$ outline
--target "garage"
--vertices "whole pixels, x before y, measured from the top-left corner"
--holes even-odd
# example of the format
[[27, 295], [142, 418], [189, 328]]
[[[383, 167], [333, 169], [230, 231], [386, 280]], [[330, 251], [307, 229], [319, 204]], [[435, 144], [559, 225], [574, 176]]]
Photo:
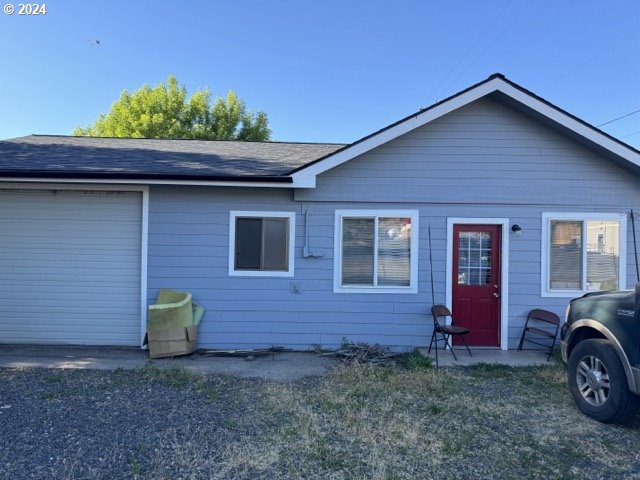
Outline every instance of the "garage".
[[22, 189], [0, 189], [0, 342], [7, 344], [50, 344], [138, 346], [141, 339], [141, 301], [142, 191], [67, 190], [51, 188], [34, 190]]

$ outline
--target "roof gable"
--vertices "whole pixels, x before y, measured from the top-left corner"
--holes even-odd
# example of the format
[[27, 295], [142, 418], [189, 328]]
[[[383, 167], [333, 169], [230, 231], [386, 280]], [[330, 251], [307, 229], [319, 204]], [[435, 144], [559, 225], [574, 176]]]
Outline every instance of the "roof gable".
[[640, 151], [624, 143], [550, 103], [507, 79], [502, 74], [494, 74], [487, 79], [427, 108], [423, 109], [324, 157], [290, 172], [294, 187], [303, 188], [314, 188], [316, 184], [316, 176], [340, 165], [396, 138], [486, 96], [490, 96], [505, 104], [520, 110], [536, 119], [597, 150], [640, 172]]

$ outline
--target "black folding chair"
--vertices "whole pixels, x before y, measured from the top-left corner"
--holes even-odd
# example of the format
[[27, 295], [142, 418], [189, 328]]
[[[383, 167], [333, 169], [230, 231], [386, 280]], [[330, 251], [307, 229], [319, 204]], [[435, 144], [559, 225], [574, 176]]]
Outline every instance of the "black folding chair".
[[[544, 347], [548, 349], [547, 362], [553, 353], [553, 352], [560, 324], [560, 318], [555, 313], [540, 309], [534, 309], [529, 312], [517, 350], [521, 352], [524, 341]], [[534, 334], [534, 339], [524, 338], [528, 332]]]
[[[459, 336], [467, 350], [470, 356], [473, 356], [466, 342], [465, 337], [466, 334], [470, 333], [469, 329], [464, 327], [456, 326], [451, 311], [444, 305], [432, 305], [431, 312], [434, 321], [433, 332], [428, 351], [429, 354], [432, 346], [435, 342], [436, 358], [437, 356], [438, 342], [443, 340], [445, 344], [444, 348], [449, 347], [454, 358], [457, 362], [457, 358], [452, 346], [448, 340], [453, 336]], [[451, 323], [447, 324], [443, 321], [447, 317], [451, 317]], [[442, 324], [439, 320], [439, 317], [443, 319]], [[439, 334], [442, 338], [438, 338]]]

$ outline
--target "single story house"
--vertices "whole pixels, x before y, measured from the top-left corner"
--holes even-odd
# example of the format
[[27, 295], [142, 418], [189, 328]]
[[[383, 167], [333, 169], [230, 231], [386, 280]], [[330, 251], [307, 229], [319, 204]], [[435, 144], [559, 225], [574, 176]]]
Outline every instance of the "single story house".
[[505, 349], [516, 348], [528, 310], [544, 307], [562, 316], [569, 300], [591, 290], [632, 287], [637, 280], [632, 209], [640, 210], [640, 152], [590, 125], [498, 74], [348, 145], [266, 142], [124, 139], [32, 135], [0, 142], [0, 342], [38, 344], [141, 345], [145, 332], [146, 312], [161, 287], [188, 290], [207, 311], [198, 331], [201, 348], [252, 348], [279, 345], [296, 349], [337, 346], [344, 338], [402, 349], [427, 345], [432, 331], [432, 290], [436, 303], [446, 303], [471, 329], [470, 344]]

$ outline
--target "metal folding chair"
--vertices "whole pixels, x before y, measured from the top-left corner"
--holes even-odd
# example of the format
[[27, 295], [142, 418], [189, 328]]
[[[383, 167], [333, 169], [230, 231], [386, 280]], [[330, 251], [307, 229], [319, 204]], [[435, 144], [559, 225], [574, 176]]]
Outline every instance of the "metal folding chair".
[[[464, 327], [456, 326], [451, 311], [444, 305], [432, 305], [431, 312], [434, 321], [433, 332], [428, 351], [429, 354], [432, 346], [435, 342], [436, 357], [437, 359], [438, 342], [443, 340], [445, 344], [444, 348], [449, 347], [454, 358], [457, 362], [457, 358], [453, 349], [453, 347], [449, 340], [452, 336], [459, 336], [467, 350], [470, 356], [473, 356], [466, 342], [465, 337], [466, 334], [470, 333], [469, 329]], [[442, 324], [439, 320], [440, 317], [444, 319], [447, 317], [451, 317], [451, 324], [446, 324], [443, 320]], [[442, 338], [437, 338], [439, 334]]]
[[[552, 354], [560, 325], [560, 318], [555, 313], [540, 309], [534, 309], [529, 312], [518, 347], [518, 351], [522, 350], [523, 342], [526, 341], [549, 349], [547, 359], [548, 362]], [[524, 338], [528, 332], [534, 334], [534, 339]]]

